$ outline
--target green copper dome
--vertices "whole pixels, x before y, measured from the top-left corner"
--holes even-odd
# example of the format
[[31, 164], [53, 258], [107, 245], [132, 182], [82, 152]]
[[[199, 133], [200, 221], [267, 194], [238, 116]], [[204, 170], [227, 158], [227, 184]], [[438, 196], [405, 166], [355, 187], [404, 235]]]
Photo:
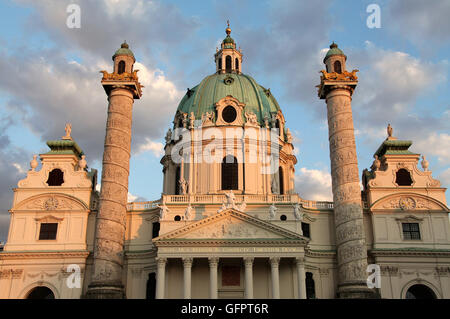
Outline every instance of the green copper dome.
[[132, 56], [134, 59], [134, 55], [133, 52], [129, 49], [129, 45], [125, 42], [121, 44], [121, 48], [118, 49], [112, 57], [113, 61], [114, 60], [116, 56], [121, 55], [125, 55]]
[[223, 43], [227, 44], [228, 43], [234, 43], [234, 39], [232, 38], [228, 35], [227, 35], [225, 39], [224, 38]]
[[264, 118], [266, 114], [270, 121], [271, 114], [276, 113], [280, 110], [279, 105], [271, 92], [260, 85], [250, 76], [243, 74], [226, 73], [224, 74], [214, 74], [206, 77], [196, 86], [188, 91], [179, 104], [177, 111], [189, 114], [193, 111], [197, 120], [201, 119], [203, 114], [207, 112], [215, 111], [215, 104], [221, 99], [229, 95], [239, 100], [240, 102], [245, 103], [245, 108], [242, 116], [245, 123], [245, 112], [252, 112], [256, 115], [260, 125], [264, 127]]
[[346, 56], [342, 50], [338, 48], [338, 45], [333, 42], [330, 46], [330, 51], [329, 49], [323, 61], [324, 61], [325, 64], [325, 60], [326, 61], [328, 57], [335, 55], [343, 55], [346, 59]]

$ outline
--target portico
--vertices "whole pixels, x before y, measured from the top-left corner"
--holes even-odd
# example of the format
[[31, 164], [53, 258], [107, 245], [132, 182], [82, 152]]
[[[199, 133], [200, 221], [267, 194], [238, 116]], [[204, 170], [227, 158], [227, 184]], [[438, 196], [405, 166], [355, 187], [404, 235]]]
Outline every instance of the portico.
[[[209, 298], [213, 299], [230, 297], [251, 299], [255, 297], [254, 284], [254, 270], [267, 281], [267, 298], [280, 299], [280, 266], [284, 277], [296, 279], [292, 286], [296, 292], [292, 294], [297, 298], [306, 298], [304, 255], [307, 239], [293, 232], [278, 227], [233, 209], [225, 211], [163, 235], [154, 239], [154, 243], [158, 249], [156, 298], [169, 298], [171, 294], [166, 274], [169, 263], [171, 271], [179, 274], [177, 281], [182, 281], [183, 298], [188, 299], [193, 298], [192, 290], [200, 284], [205, 285], [204, 280], [209, 280]], [[193, 270], [197, 268], [209, 268], [209, 278], [197, 279], [199, 283], [193, 281]], [[240, 233], [242, 229], [247, 229], [247, 234]]]

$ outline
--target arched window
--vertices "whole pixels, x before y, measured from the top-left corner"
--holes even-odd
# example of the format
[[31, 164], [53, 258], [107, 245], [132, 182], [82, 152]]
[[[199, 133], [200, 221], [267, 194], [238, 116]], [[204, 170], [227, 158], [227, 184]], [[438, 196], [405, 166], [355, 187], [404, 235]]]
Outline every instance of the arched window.
[[124, 61], [120, 61], [118, 64], [118, 74], [121, 74], [125, 72], [125, 63]]
[[156, 287], [156, 274], [154, 273], [149, 273], [149, 276], [147, 281], [146, 292], [146, 299], [155, 299]]
[[226, 56], [226, 61], [225, 59], [226, 67], [226, 71], [227, 73], [231, 73], [232, 67], [232, 61], [231, 56]]
[[63, 172], [59, 169], [53, 169], [49, 174], [49, 176], [47, 182], [48, 186], [60, 186], [64, 183]]
[[238, 188], [238, 165], [237, 160], [234, 156], [230, 155], [228, 155], [223, 159], [222, 166], [222, 170], [221, 174], [222, 178], [222, 190], [237, 190]]
[[424, 285], [420, 284], [416, 284], [416, 285], [411, 286], [406, 293], [405, 299], [436, 299], [436, 296], [434, 292], [428, 287]]
[[53, 293], [51, 289], [48, 288], [43, 286], [38, 286], [40, 287], [36, 287], [30, 291], [26, 298], [27, 299], [55, 299], [54, 293]]
[[239, 61], [237, 57], [235, 60], [235, 67], [236, 71], [239, 71]]
[[218, 63], [218, 69], [221, 70], [222, 68], [222, 58], [219, 58]]
[[177, 166], [175, 174], [175, 195], [179, 195], [180, 193], [180, 188], [179, 184], [180, 178], [181, 169], [180, 166]]
[[279, 189], [280, 195], [284, 194], [285, 193], [284, 190], [284, 176], [282, 167], [279, 167]]
[[341, 62], [339, 61], [335, 61], [334, 64], [334, 70], [335, 72], [340, 74], [341, 72], [342, 74], [341, 66]]
[[307, 299], [314, 299], [316, 298], [315, 293], [315, 285], [313, 277], [313, 274], [310, 272], [306, 272], [306, 276], [305, 281], [306, 289]]
[[401, 168], [403, 169], [399, 169], [396, 173], [396, 181], [397, 185], [402, 186], [411, 186], [413, 182], [411, 178], [410, 172], [408, 170]]

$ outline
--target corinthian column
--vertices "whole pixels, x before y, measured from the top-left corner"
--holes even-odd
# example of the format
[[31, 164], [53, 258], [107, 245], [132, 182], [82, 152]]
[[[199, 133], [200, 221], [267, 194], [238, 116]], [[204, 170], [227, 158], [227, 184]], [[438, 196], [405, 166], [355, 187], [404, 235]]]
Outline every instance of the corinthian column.
[[125, 298], [122, 280], [123, 252], [126, 218], [126, 211], [128, 188], [129, 166], [131, 142], [132, 110], [134, 99], [140, 97], [140, 86], [136, 74], [132, 72], [134, 57], [125, 42], [113, 57], [115, 64], [114, 73], [108, 74], [105, 70], [102, 84], [107, 94], [109, 102], [104, 147], [100, 199], [99, 210], [96, 217], [96, 234], [94, 248], [94, 259], [92, 277], [87, 294], [87, 298]]
[[329, 139], [335, 224], [338, 268], [338, 297], [343, 298], [366, 298], [372, 295], [366, 284], [367, 252], [363, 223], [363, 215], [361, 203], [361, 192], [359, 184], [359, 176], [351, 105], [352, 95], [357, 83], [356, 71], [350, 73], [345, 70], [346, 55], [333, 43], [324, 60], [329, 73], [324, 70], [319, 87], [319, 97], [326, 100], [329, 131]]

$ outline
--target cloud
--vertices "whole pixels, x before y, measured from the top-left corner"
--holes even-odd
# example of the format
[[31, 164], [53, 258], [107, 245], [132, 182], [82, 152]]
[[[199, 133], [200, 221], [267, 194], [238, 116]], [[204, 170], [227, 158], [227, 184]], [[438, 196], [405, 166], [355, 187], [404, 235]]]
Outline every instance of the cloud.
[[155, 157], [160, 158], [164, 153], [164, 146], [162, 143], [153, 141], [148, 138], [146, 138], [147, 143], [141, 145], [137, 153], [149, 151], [152, 152]]
[[198, 25], [195, 19], [184, 17], [181, 11], [176, 6], [159, 1], [127, 0], [101, 0], [97, 1], [81, 0], [76, 1], [81, 10], [81, 29], [72, 29], [67, 27], [66, 22], [68, 15], [66, 8], [73, 1], [58, 1], [46, 0], [42, 1], [22, 0], [20, 2], [33, 8], [28, 19], [27, 32], [33, 33], [37, 30], [44, 32], [54, 41], [67, 50], [83, 51], [91, 55], [107, 57], [111, 56], [114, 48], [124, 40], [132, 44], [134, 48], [144, 49], [149, 53], [157, 53], [156, 50], [160, 50], [162, 55], [169, 55], [172, 47], [189, 37]]
[[390, 2], [387, 8], [387, 19], [394, 30], [403, 37], [407, 37], [411, 41], [419, 45], [424, 49], [429, 49], [435, 47], [429, 45], [430, 41], [436, 44], [447, 44], [450, 39], [450, 20], [448, 17], [450, 10], [450, 2], [447, 0], [435, 0], [431, 1], [413, 0], [403, 0]]
[[[16, 100], [30, 107], [21, 109], [14, 108], [16, 114], [21, 113], [27, 113], [20, 116], [25, 125], [42, 137], [43, 140], [58, 139], [63, 135], [64, 126], [67, 121], [72, 123], [72, 135], [86, 154], [88, 160], [100, 160], [102, 152], [107, 110], [107, 98], [101, 86], [99, 70], [104, 69], [104, 62], [100, 59], [89, 65], [81, 63], [71, 63], [62, 57], [62, 52], [57, 55], [45, 53], [38, 59], [30, 58], [34, 55], [30, 51], [27, 57], [22, 57], [7, 55], [0, 62], [0, 67], [11, 76], [0, 78], [0, 89], [6, 92]], [[174, 83], [167, 79], [161, 70], [147, 68], [142, 64], [136, 62], [136, 67], [140, 70], [139, 75], [144, 86], [142, 99], [135, 102], [133, 113], [133, 148], [137, 150], [146, 143], [148, 138], [159, 138], [176, 109], [177, 103], [183, 93], [176, 88]]]
[[302, 198], [310, 200], [325, 201], [333, 201], [332, 192], [331, 175], [329, 172], [315, 169], [309, 169], [305, 167], [301, 167], [298, 174], [295, 175], [295, 188], [298, 193]]
[[[419, 140], [415, 144], [415, 149], [426, 156], [428, 155], [432, 155], [437, 157], [439, 162], [443, 164], [450, 163], [450, 135], [446, 133], [437, 134], [436, 132], [432, 132], [424, 138]], [[450, 184], [445, 184], [450, 186]]]
[[[269, 18], [267, 22], [267, 28], [261, 29], [245, 29], [241, 31], [242, 37], [240, 42], [245, 43], [245, 54], [247, 59], [252, 61], [250, 68], [250, 74], [254, 74], [257, 79], [259, 75], [263, 77], [278, 76], [277, 81], [281, 81], [286, 92], [285, 98], [296, 102], [300, 101], [307, 102], [309, 109], [315, 109], [319, 112], [323, 112], [324, 108], [315, 108], [311, 105], [322, 105], [318, 98], [314, 84], [318, 84], [319, 78], [318, 71], [323, 68], [322, 60], [318, 56], [328, 42], [328, 30], [331, 18], [328, 11], [331, 1], [325, 0], [311, 2], [288, 0], [290, 1], [269, 1]], [[308, 29], [302, 30], [306, 25]]]
[[438, 175], [437, 179], [440, 180], [441, 184], [441, 186], [445, 187], [450, 185], [450, 168], [445, 169], [442, 173]]
[[352, 54], [352, 65], [360, 66], [359, 83], [354, 98], [353, 104], [356, 115], [364, 118], [357, 122], [367, 124], [382, 124], [387, 126], [387, 121], [405, 116], [413, 108], [418, 97], [422, 96], [426, 93], [430, 93], [436, 85], [446, 81], [445, 68], [438, 64], [428, 63], [403, 52], [386, 50], [378, 47], [367, 41], [365, 49]]

